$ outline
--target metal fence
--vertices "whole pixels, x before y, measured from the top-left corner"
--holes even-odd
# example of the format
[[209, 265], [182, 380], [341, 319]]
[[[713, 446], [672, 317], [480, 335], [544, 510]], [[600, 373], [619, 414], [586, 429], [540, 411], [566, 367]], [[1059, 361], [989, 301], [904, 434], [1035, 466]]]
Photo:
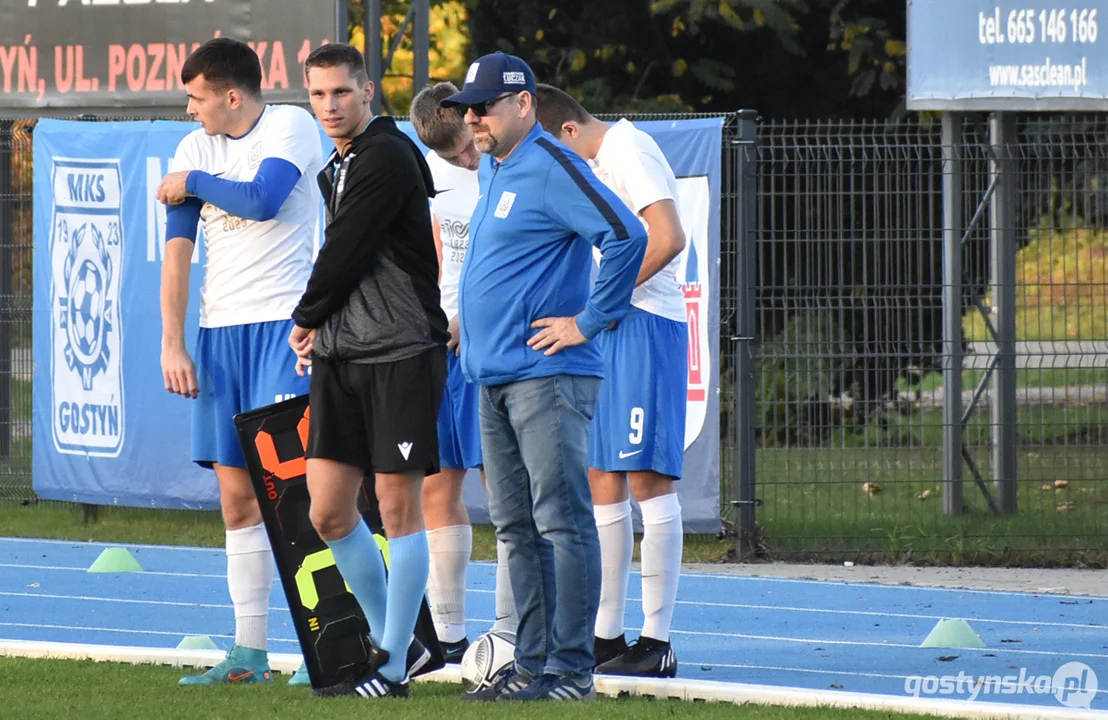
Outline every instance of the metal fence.
[[31, 141], [28, 123], [0, 119], [0, 499], [26, 495], [30, 490], [31, 462], [31, 379], [32, 371], [31, 348], [32, 246], [31, 227]]
[[[1108, 125], [1103, 117], [1034, 117], [1018, 120], [1009, 143], [994, 148], [985, 116], [966, 116], [944, 145], [940, 123], [904, 122], [765, 123], [759, 133], [758, 178], [756, 437], [758, 552], [769, 557], [935, 562], [1104, 564], [1108, 546], [1105, 422], [1108, 418], [1108, 161], [1101, 141]], [[1001, 373], [988, 371], [995, 344], [989, 330], [1001, 324], [995, 304], [1003, 257], [1014, 258], [1014, 409], [991, 413]], [[943, 345], [943, 294], [953, 288], [954, 317], [962, 321], [964, 359], [960, 395], [947, 395], [941, 371], [958, 345]], [[1011, 213], [1003, 216], [982, 200], [995, 201], [1001, 191], [991, 185], [990, 167], [1007, 155], [1011, 164]], [[943, 188], [952, 148], [963, 170], [952, 200], [966, 225], [944, 226]], [[1014, 471], [995, 472], [999, 427], [1014, 419]], [[944, 476], [944, 424], [955, 427], [965, 415], [964, 449]], [[944, 280], [944, 229], [957, 236], [961, 275]], [[1019, 248], [1010, 254], [990, 252], [990, 246], [1004, 229]], [[1008, 482], [1014, 487], [1015, 513], [1005, 512], [996, 499]], [[965, 499], [952, 513], [943, 509], [957, 488]], [[965, 475], [964, 489], [943, 481], [958, 470]], [[964, 410], [944, 422], [943, 406]]]
[[[1108, 530], [1100, 507], [1108, 502], [1106, 431], [1108, 390], [1108, 154], [1099, 140], [1108, 134], [1108, 119], [1098, 116], [1020, 118], [1004, 151], [1011, 154], [1014, 202], [1009, 223], [1015, 232], [1015, 514], [993, 512], [1000, 489], [993, 468], [999, 419], [991, 413], [998, 373], [989, 371], [997, 267], [990, 246], [1000, 217], [981, 201], [994, 195], [989, 170], [998, 161], [985, 116], [964, 116], [946, 145], [939, 122], [757, 122], [751, 113], [725, 117], [721, 225], [721, 509], [727, 531], [738, 536], [743, 558], [921, 562], [1106, 565]], [[0, 416], [0, 500], [31, 499], [31, 126], [0, 120], [0, 349]], [[964, 337], [959, 406], [948, 404], [941, 372], [955, 347], [943, 345], [944, 291], [954, 288]], [[950, 469], [944, 471], [944, 407], [965, 414], [962, 512], [951, 514]], [[963, 174], [955, 200], [966, 227], [945, 226], [943, 187], [954, 143]], [[959, 282], [944, 281], [944, 230], [961, 235]]]

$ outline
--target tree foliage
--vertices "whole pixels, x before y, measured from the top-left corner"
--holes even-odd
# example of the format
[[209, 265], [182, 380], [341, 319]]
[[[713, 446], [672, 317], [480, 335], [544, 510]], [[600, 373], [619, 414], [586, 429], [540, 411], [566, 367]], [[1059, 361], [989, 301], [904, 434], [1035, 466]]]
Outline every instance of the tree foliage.
[[528, 59], [540, 79], [567, 88], [595, 111], [721, 111], [752, 107], [771, 117], [835, 117], [886, 116], [902, 110], [904, 80], [906, 4], [887, 0], [653, 0], [566, 0], [555, 7], [530, 0], [468, 0], [472, 57], [500, 49]]
[[[753, 107], [767, 117], [796, 118], [835, 117], [883, 117], [904, 112], [906, 3], [887, 0], [562, 0], [556, 4], [524, 0], [435, 0], [431, 10], [431, 77], [460, 81], [470, 60], [499, 49], [526, 58], [540, 80], [566, 88], [594, 111], [649, 112], [715, 112]], [[412, 44], [410, 27], [394, 56], [382, 86], [393, 112], [405, 113], [412, 97]], [[411, 5], [408, 0], [383, 0], [381, 54], [387, 55]], [[362, 0], [351, 0], [351, 43], [364, 49]]]
[[839, 0], [832, 10], [830, 21], [830, 42], [828, 50], [833, 52], [837, 49], [848, 54], [848, 73], [852, 78], [850, 95], [854, 97], [865, 97], [874, 91], [876, 86], [879, 92], [904, 92], [906, 69], [905, 17], [901, 14], [891, 19], [897, 24], [890, 26], [890, 18], [883, 18], [871, 13], [863, 0]]
[[[387, 106], [395, 114], [407, 114], [413, 95], [413, 72], [414, 50], [411, 22], [405, 29], [403, 25], [411, 3], [399, 0], [386, 0], [382, 3], [381, 42], [377, 49], [386, 58], [401, 30], [406, 29], [381, 83]], [[468, 11], [463, 0], [449, 0], [432, 3], [429, 26], [430, 38], [429, 65], [431, 80], [456, 80], [463, 76], [469, 61], [469, 44]], [[350, 43], [365, 53], [364, 12], [362, 0], [351, 0], [349, 7]]]

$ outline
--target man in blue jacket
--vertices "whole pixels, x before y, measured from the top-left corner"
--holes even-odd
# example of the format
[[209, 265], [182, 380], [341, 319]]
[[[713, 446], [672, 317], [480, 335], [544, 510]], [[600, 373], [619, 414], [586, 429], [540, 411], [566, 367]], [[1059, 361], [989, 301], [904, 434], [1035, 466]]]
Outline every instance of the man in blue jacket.
[[[525, 62], [513, 56], [495, 52], [470, 65], [462, 91], [441, 102], [464, 111], [478, 148], [485, 154], [479, 170], [480, 197], [470, 225], [471, 244], [461, 275], [459, 311], [463, 372], [481, 388], [480, 421], [491, 517], [499, 540], [507, 544], [513, 592], [519, 616], [515, 666], [489, 690], [469, 695], [471, 699], [587, 699], [595, 697], [593, 631], [599, 600], [601, 573], [600, 552], [588, 481], [588, 431], [604, 369], [600, 351], [590, 340], [625, 315], [646, 248], [646, 233], [639, 221], [579, 156], [545, 132], [535, 119], [535, 77]], [[591, 257], [595, 246], [603, 253], [599, 273], [590, 293]]]

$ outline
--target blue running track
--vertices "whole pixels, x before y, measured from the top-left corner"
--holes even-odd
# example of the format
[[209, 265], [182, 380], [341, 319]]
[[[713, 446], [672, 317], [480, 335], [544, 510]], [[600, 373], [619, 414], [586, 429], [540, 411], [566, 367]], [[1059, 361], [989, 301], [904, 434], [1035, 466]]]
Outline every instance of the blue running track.
[[[925, 698], [941, 677], [1010, 676], [1016, 680], [1005, 694], [994, 684], [981, 689], [974, 700], [1063, 708], [1054, 692], [1034, 692], [1034, 677], [1051, 676], [1068, 663], [1082, 663], [1098, 676], [1101, 686], [1092, 699], [1091, 709], [1108, 710], [1108, 597], [1095, 597], [974, 591], [850, 583], [772, 579], [688, 573], [682, 577], [672, 639], [683, 678], [904, 696], [916, 687]], [[107, 544], [0, 538], [0, 639], [172, 648], [186, 635], [208, 635], [223, 648], [230, 647], [235, 623], [225, 581], [225, 556], [222, 550], [178, 547], [128, 546], [145, 572], [108, 575], [85, 572]], [[495, 565], [474, 562], [468, 572], [467, 621], [471, 640], [491, 626], [494, 609]], [[937, 622], [945, 618], [965, 618], [988, 646], [980, 650], [943, 650], [918, 647]], [[284, 595], [278, 582], [271, 597], [270, 647], [273, 652], [295, 653], [299, 651]], [[637, 573], [631, 579], [627, 637], [635, 638], [641, 617]], [[963, 681], [948, 698], [970, 700], [970, 682]]]

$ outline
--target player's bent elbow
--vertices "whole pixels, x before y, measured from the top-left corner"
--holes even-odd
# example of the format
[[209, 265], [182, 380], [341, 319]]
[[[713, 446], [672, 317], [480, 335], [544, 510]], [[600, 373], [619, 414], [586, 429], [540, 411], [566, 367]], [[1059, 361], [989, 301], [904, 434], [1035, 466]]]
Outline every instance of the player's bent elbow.
[[243, 219], [256, 222], [267, 222], [276, 218], [281, 206], [271, 207], [269, 203], [263, 202], [251, 208], [241, 216]]
[[683, 231], [678, 229], [669, 236], [669, 246], [672, 252], [676, 255], [684, 251], [687, 243], [687, 239]]
[[279, 213], [284, 201], [271, 196], [266, 196], [259, 201], [258, 206], [258, 212], [259, 216], [258, 221], [263, 222], [274, 220]]
[[664, 254], [674, 257], [679, 254], [685, 249], [686, 243], [686, 238], [681, 228], [675, 229], [660, 229], [651, 233], [649, 237], [649, 245]]

